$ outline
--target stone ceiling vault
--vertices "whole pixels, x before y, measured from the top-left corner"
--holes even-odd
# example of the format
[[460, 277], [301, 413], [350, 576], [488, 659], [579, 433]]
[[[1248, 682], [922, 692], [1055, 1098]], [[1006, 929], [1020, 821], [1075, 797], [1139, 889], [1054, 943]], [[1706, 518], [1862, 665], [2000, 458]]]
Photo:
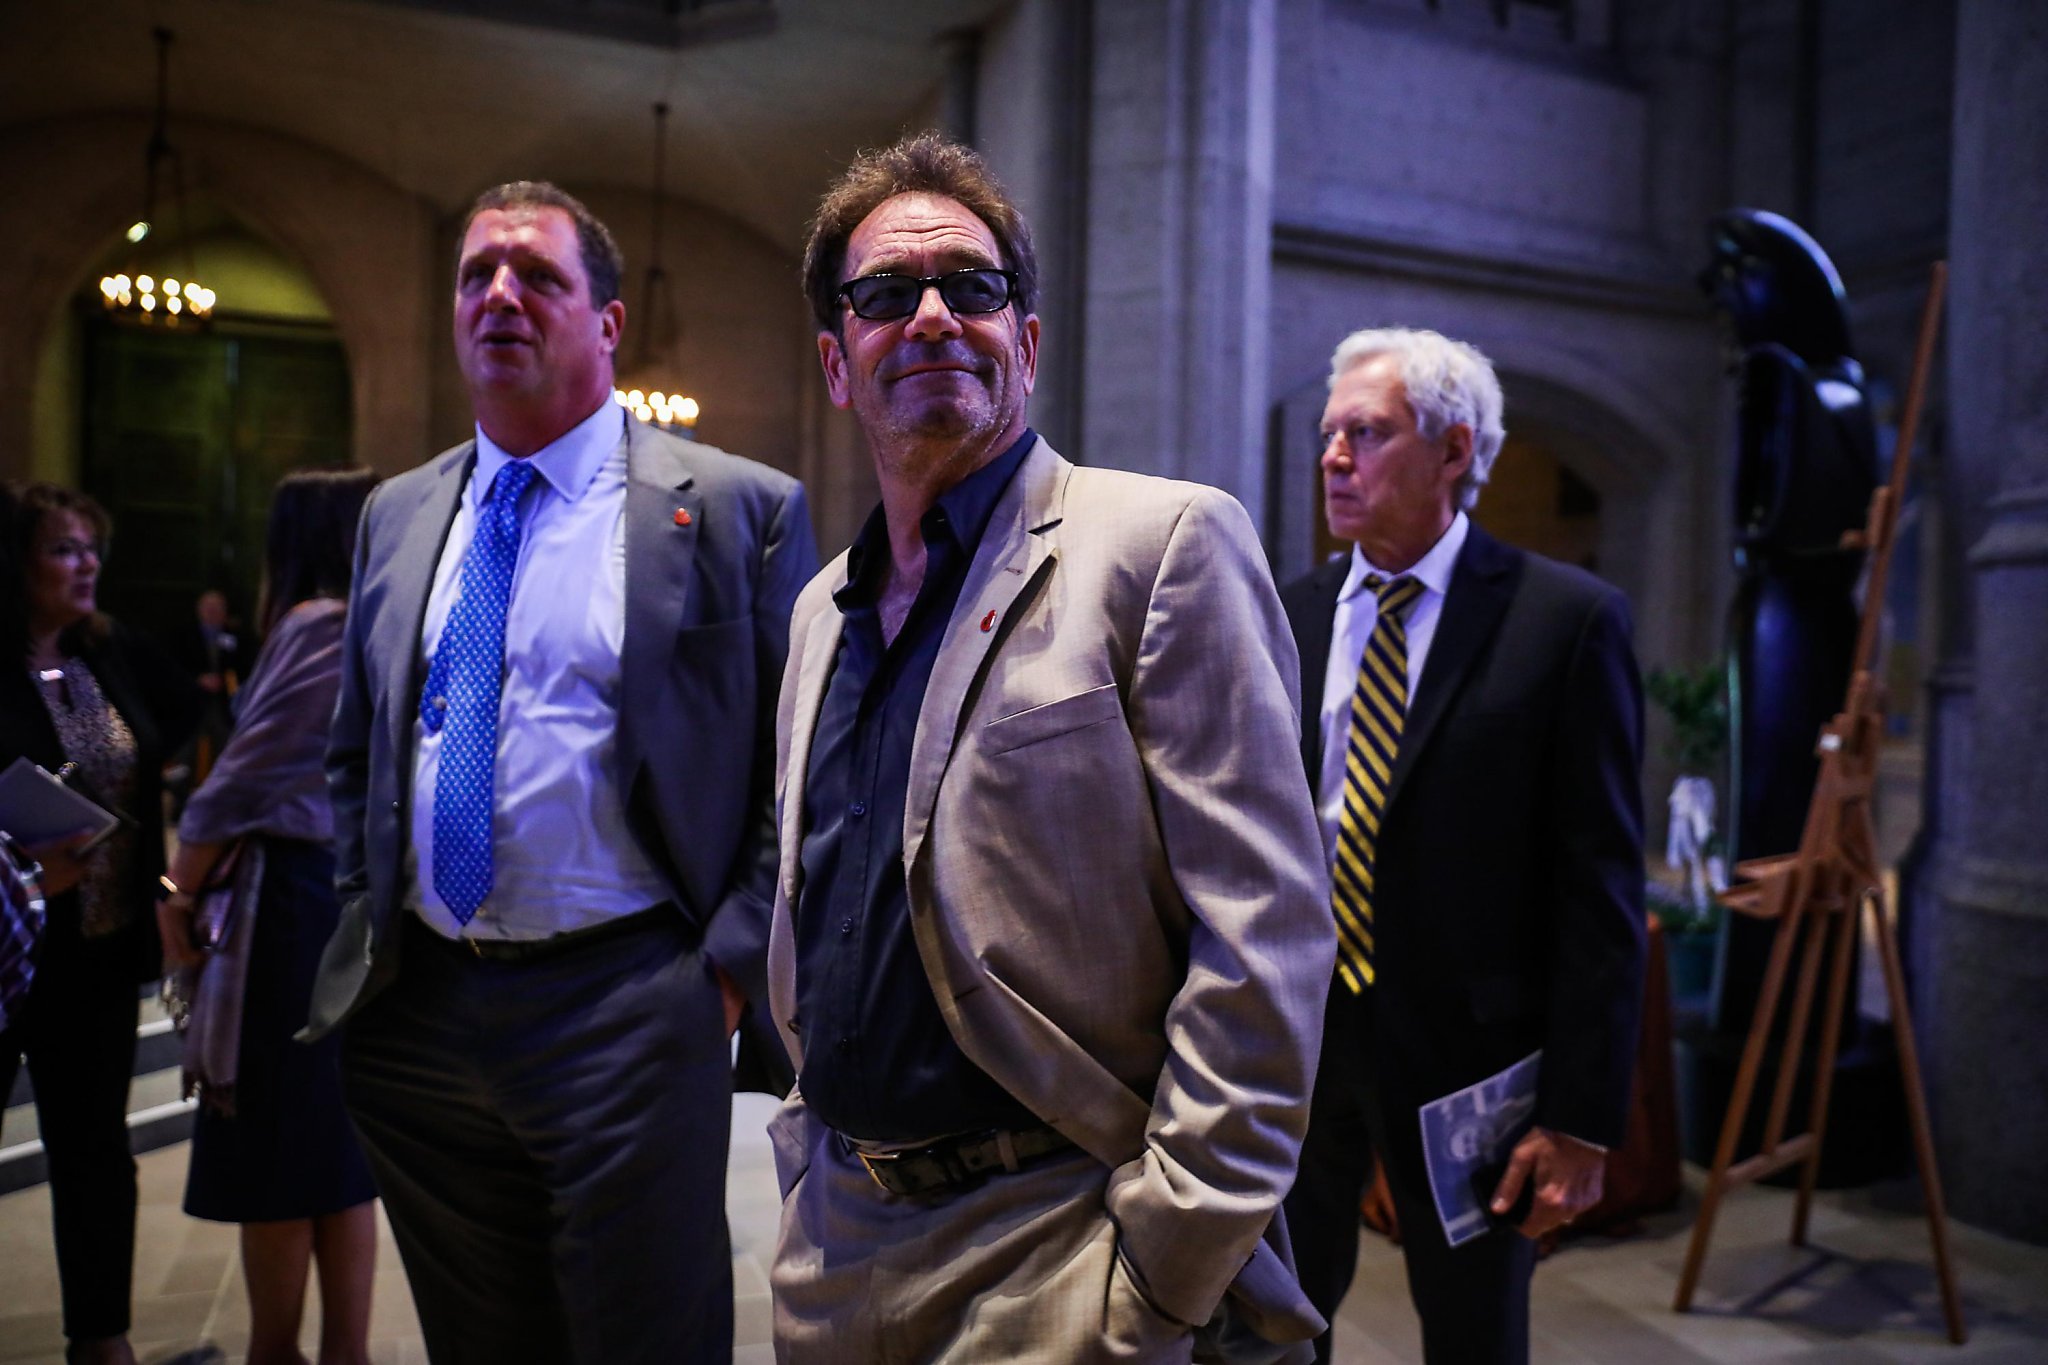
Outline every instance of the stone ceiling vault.
[[178, 33], [171, 66], [172, 138], [180, 115], [232, 122], [283, 133], [356, 161], [449, 216], [489, 183], [524, 177], [643, 189], [648, 185], [654, 100], [671, 104], [667, 182], [671, 193], [712, 206], [792, 251], [820, 187], [857, 147], [888, 138], [929, 105], [945, 71], [944, 35], [981, 26], [1004, 8], [1003, 0], [775, 0], [773, 29], [673, 48], [480, 19], [428, 8], [363, 0], [97, 0], [92, 5], [0, 0], [0, 137], [32, 136], [36, 123], [112, 113], [148, 114], [154, 91], [153, 26], [166, 24]]

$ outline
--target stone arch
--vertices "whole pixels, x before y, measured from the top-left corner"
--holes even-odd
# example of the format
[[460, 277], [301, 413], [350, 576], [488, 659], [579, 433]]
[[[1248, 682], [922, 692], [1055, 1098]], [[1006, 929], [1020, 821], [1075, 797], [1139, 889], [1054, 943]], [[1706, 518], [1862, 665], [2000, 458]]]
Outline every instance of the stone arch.
[[[1688, 647], [1685, 604], [1694, 588], [1693, 550], [1683, 509], [1694, 459], [1675, 424], [1611, 376], [1558, 350], [1492, 344], [1480, 337], [1502, 380], [1509, 431], [1533, 437], [1602, 496], [1600, 551], [1602, 574], [1628, 594], [1635, 614], [1638, 656], [1649, 661], [1676, 657]], [[1269, 492], [1269, 554], [1282, 582], [1311, 568], [1316, 524], [1316, 473], [1306, 451], [1326, 396], [1326, 372], [1320, 371], [1285, 390], [1272, 408], [1269, 427], [1273, 477]]]
[[1603, 573], [1642, 607], [1650, 593], [1653, 570], [1648, 529], [1654, 518], [1654, 502], [1667, 465], [1667, 456], [1641, 428], [1613, 408], [1579, 390], [1549, 378], [1509, 368], [1500, 372], [1511, 431], [1536, 439], [1601, 496], [1600, 559]]
[[1556, 349], [1507, 345], [1494, 351], [1504, 390], [1509, 427], [1542, 440], [1572, 470], [1602, 495], [1601, 563], [1603, 575], [1627, 593], [1635, 615], [1636, 653], [1645, 666], [1689, 657], [1696, 647], [1693, 603], [1712, 571], [1702, 563], [1696, 516], [1689, 513], [1702, 465], [1702, 441], [1691, 438], [1641, 393], [1613, 373]]
[[[202, 193], [306, 267], [327, 301], [349, 362], [353, 393], [355, 458], [387, 472], [411, 465], [429, 445], [433, 215], [424, 203], [353, 162], [286, 136], [234, 124], [181, 119], [172, 131], [185, 161], [188, 192]], [[0, 291], [25, 325], [0, 330], [0, 476], [24, 473], [31, 432], [34, 378], [44, 339], [82, 280], [138, 206], [141, 150], [150, 130], [140, 118], [110, 115], [48, 122], [14, 129], [0, 146], [0, 182], [23, 189], [0, 202], [0, 238], [12, 246], [0, 263]]]

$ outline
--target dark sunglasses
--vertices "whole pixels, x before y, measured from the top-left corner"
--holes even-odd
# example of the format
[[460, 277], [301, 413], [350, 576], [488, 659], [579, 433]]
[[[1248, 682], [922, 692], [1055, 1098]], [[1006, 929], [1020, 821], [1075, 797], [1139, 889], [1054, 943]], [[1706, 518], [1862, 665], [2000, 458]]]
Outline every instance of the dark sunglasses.
[[920, 278], [884, 272], [852, 280], [840, 288], [837, 296], [845, 299], [855, 315], [867, 320], [896, 320], [914, 315], [927, 288], [936, 287], [944, 304], [956, 314], [985, 314], [1000, 311], [1014, 298], [1017, 277], [1014, 271], [990, 267], [958, 270], [935, 276]]

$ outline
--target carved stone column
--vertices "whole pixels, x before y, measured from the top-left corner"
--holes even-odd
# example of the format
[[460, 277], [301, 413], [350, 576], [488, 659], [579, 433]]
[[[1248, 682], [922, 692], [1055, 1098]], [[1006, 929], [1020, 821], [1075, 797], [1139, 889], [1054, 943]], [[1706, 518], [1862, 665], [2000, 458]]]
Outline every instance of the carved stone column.
[[2039, 249], [2040, 225], [2048, 220], [2048, 8], [2014, 0], [1962, 0], [1959, 6], [1951, 207], [1952, 287], [1948, 311], [1950, 453], [1961, 532], [1972, 538], [1967, 568], [1969, 705], [1939, 713], [1968, 736], [1939, 736], [1943, 757], [1930, 791], [1936, 818], [1935, 1015], [1928, 1021], [1943, 1168], [1954, 1213], [1964, 1220], [2037, 1242], [2048, 1242], [2048, 1183], [2040, 1175], [2040, 1139], [2048, 1130], [2048, 1053], [2038, 1042], [2048, 1028], [2048, 330], [2040, 311], [2048, 293], [2048, 254]]
[[1085, 323], [1088, 368], [1079, 459], [1211, 483], [1238, 496], [1258, 523], [1264, 512], [1268, 302], [1270, 276], [1275, 16], [1273, 0], [1118, 0], [1094, 5]]

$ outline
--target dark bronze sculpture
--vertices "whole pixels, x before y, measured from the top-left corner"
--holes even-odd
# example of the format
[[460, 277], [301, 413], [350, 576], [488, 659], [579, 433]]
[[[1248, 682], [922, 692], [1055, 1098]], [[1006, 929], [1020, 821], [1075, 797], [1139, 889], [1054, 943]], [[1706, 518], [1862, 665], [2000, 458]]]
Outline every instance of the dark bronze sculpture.
[[[1711, 227], [1713, 260], [1700, 282], [1732, 325], [1739, 382], [1734, 543], [1738, 582], [1730, 614], [1732, 758], [1728, 836], [1732, 861], [1792, 851], [1798, 846], [1817, 770], [1815, 743], [1822, 727], [1842, 705], [1859, 622], [1854, 590], [1864, 563], [1862, 549], [1844, 546], [1844, 534], [1861, 530], [1880, 472], [1864, 371], [1852, 353], [1843, 284], [1825, 252], [1793, 222], [1770, 212], [1738, 208], [1716, 218]], [[1713, 1026], [1737, 1034], [1748, 1027], [1772, 937], [1770, 924], [1733, 917], [1712, 1003]]]

